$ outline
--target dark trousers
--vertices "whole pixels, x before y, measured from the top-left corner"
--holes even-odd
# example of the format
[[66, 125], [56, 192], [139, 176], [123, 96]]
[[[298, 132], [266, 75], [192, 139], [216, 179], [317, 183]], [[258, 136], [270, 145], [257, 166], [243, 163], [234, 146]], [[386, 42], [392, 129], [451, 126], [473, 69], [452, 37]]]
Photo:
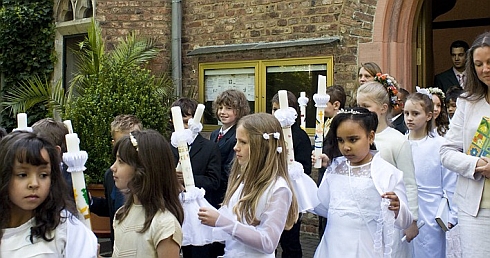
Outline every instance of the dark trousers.
[[301, 258], [302, 256], [302, 249], [300, 241], [300, 235], [301, 217], [301, 213], [300, 216], [298, 220], [293, 226], [290, 230], [284, 230], [281, 235], [280, 242], [282, 250], [282, 258]]

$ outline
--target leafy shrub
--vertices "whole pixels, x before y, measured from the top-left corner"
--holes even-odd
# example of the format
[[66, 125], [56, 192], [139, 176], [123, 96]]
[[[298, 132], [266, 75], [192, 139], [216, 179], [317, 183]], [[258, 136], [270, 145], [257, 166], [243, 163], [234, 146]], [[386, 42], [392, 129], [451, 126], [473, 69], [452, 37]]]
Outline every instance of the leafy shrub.
[[[81, 45], [82, 49], [78, 54], [82, 63], [78, 64], [82, 71], [76, 78], [75, 85], [80, 92], [79, 96], [71, 100], [65, 111], [65, 118], [72, 120], [73, 127], [80, 139], [80, 148], [88, 152], [89, 156], [85, 171], [87, 183], [102, 183], [104, 173], [113, 161], [111, 154], [112, 148], [110, 130], [110, 124], [115, 116], [122, 114], [134, 114], [141, 120], [145, 128], [151, 128], [159, 131], [163, 134], [167, 135], [170, 118], [170, 104], [173, 98], [171, 94], [173, 90], [171, 80], [167, 77], [157, 77], [151, 74], [150, 70], [142, 66], [158, 54], [151, 41], [137, 40], [134, 35], [130, 35], [109, 53], [105, 53], [103, 49], [99, 44], [104, 44], [98, 27], [95, 23], [87, 39]], [[140, 55], [135, 55], [138, 51]]]

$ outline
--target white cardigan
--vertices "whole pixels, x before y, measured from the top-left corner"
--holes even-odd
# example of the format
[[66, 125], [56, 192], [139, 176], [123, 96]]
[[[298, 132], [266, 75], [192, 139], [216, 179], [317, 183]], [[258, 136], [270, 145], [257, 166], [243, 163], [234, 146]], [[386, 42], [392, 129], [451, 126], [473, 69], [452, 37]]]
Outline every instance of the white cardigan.
[[458, 98], [456, 111], [451, 121], [450, 128], [445, 137], [446, 139], [445, 143], [441, 146], [440, 153], [443, 166], [459, 174], [454, 196], [454, 200], [461, 210], [475, 217], [478, 212], [483, 190], [484, 180], [480, 173], [475, 173], [475, 168], [479, 158], [472, 156], [466, 154], [475, 133], [483, 116], [490, 116], [490, 105], [483, 99], [474, 102], [464, 99]]

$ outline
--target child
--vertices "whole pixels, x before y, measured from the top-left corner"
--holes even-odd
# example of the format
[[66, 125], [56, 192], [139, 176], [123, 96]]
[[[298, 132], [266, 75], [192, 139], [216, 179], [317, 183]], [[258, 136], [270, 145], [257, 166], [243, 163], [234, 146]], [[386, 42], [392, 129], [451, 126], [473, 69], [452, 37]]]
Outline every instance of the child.
[[447, 91], [446, 97], [445, 100], [445, 104], [446, 106], [449, 119], [449, 121], [451, 120], [456, 110], [456, 102], [458, 98], [463, 92], [463, 91], [460, 86], [451, 86]]
[[221, 128], [216, 130], [211, 133], [210, 140], [218, 143], [221, 155], [221, 173], [219, 195], [220, 196], [219, 203], [223, 200], [224, 194], [226, 190], [231, 164], [235, 155], [233, 149], [236, 143], [236, 124], [243, 116], [248, 115], [250, 111], [250, 107], [244, 93], [237, 90], [232, 89], [221, 92], [213, 103], [213, 108], [215, 115], [222, 124]]
[[[116, 212], [124, 203], [125, 199], [123, 194], [115, 187], [113, 173], [110, 168], [105, 172], [104, 179], [104, 198], [100, 197], [91, 197], [90, 211], [99, 216], [110, 217], [110, 222], [111, 234], [110, 238], [111, 242], [111, 248], [114, 244], [114, 237], [113, 220]], [[139, 131], [143, 129], [143, 126], [141, 122], [136, 116], [123, 114], [116, 116], [110, 125], [111, 129], [112, 143], [113, 147], [117, 141], [124, 136], [128, 136], [131, 131]]]
[[225, 243], [225, 257], [255, 257], [260, 258], [275, 257], [274, 253], [283, 230], [291, 228], [298, 218], [298, 208], [288, 175], [286, 149], [281, 126], [278, 121], [273, 115], [262, 113], [257, 113], [242, 118], [238, 123], [236, 134], [237, 142], [235, 146], [236, 158], [231, 169], [230, 179], [223, 203], [219, 211], [201, 207], [198, 215], [203, 224], [221, 229], [227, 237]]
[[315, 213], [327, 217], [328, 221], [324, 235], [313, 257], [391, 257], [391, 247], [394, 241], [394, 226], [402, 229], [406, 228], [411, 224], [413, 219], [407, 205], [407, 199], [403, 182], [403, 173], [381, 158], [380, 154], [375, 151], [374, 142], [377, 125], [377, 115], [363, 108], [355, 108], [347, 111], [341, 111], [334, 117], [328, 135], [333, 147], [328, 156], [338, 152], [344, 155], [333, 159], [327, 170], [318, 190], [318, 194], [321, 204], [314, 209]]
[[2, 214], [0, 218], [0, 257], [24, 257], [28, 256], [71, 257], [97, 257], [97, 240], [94, 234], [72, 214], [78, 214], [73, 203], [68, 200], [67, 186], [61, 174], [59, 152], [51, 142], [32, 133], [22, 131], [18, 131], [5, 136], [0, 143], [0, 165], [1, 169], [0, 184], [0, 210]]
[[418, 237], [413, 240], [414, 253], [412, 257], [421, 257], [442, 258], [446, 257], [446, 240], [445, 233], [435, 220], [437, 210], [442, 197], [445, 192], [450, 203], [451, 212], [449, 229], [457, 223], [456, 217], [456, 213], [452, 204], [452, 200], [457, 178], [457, 174], [450, 171], [442, 166], [439, 155], [434, 155], [434, 150], [439, 150], [442, 145], [444, 138], [433, 132], [432, 125], [434, 105], [431, 98], [427, 95], [418, 92], [408, 96], [404, 109], [405, 121], [409, 129], [408, 139], [411, 145], [415, 168], [416, 181], [418, 186], [419, 219], [423, 220], [426, 224], [420, 229]]
[[[382, 158], [403, 172], [403, 178], [406, 188], [410, 211], [416, 221], [418, 212], [417, 197], [417, 186], [415, 180], [414, 169], [410, 145], [406, 137], [394, 128], [389, 127], [389, 116], [392, 108], [397, 102], [397, 93], [396, 81], [392, 78], [385, 75], [378, 74], [375, 81], [365, 83], [358, 88], [357, 95], [357, 102], [358, 106], [366, 108], [372, 112], [376, 113], [378, 117], [378, 125], [376, 132], [375, 144]], [[411, 257], [409, 245], [401, 241], [403, 234], [406, 234], [408, 242], [412, 240], [418, 233], [416, 222], [414, 222], [411, 227], [403, 232], [396, 230], [396, 233], [394, 247], [394, 257]]]
[[144, 130], [142, 131], [134, 131], [120, 139], [116, 144], [113, 150], [116, 160], [111, 167], [116, 187], [127, 194], [126, 202], [115, 214], [114, 225], [115, 239], [113, 257], [169, 257], [178, 258], [183, 237], [181, 227], [183, 220], [183, 210], [178, 197], [180, 188], [178, 183], [171, 149], [169, 144], [160, 133], [153, 130]]
[[[67, 150], [65, 139], [65, 135], [69, 133], [68, 130], [63, 123], [55, 120], [51, 118], [45, 118], [35, 122], [32, 126], [33, 132], [46, 139], [50, 141], [55, 145], [59, 152], [60, 158]], [[66, 182], [69, 188], [69, 198], [75, 203], [72, 182], [71, 173], [67, 172], [67, 166], [61, 161], [60, 165], [62, 170], [62, 175]]]
[[[309, 150], [312, 148], [310, 139], [307, 133], [302, 129], [300, 127], [297, 121], [291, 126], [293, 149], [295, 160], [303, 165], [304, 174], [311, 175], [311, 167], [312, 165]], [[280, 240], [282, 251], [282, 257], [302, 257], [302, 250], [300, 240], [301, 216], [300, 217], [290, 230], [283, 231]], [[296, 96], [291, 92], [287, 90], [288, 106], [294, 108], [298, 114], [299, 112], [299, 107]], [[271, 98], [272, 110], [272, 114], [280, 108], [279, 101], [279, 96], [277, 93]]]
[[432, 127], [439, 135], [444, 137], [445, 134], [449, 128], [449, 121], [445, 104], [445, 95], [441, 89], [437, 88], [428, 88], [429, 91], [432, 95], [432, 100], [434, 104], [434, 111], [433, 115], [434, 117], [433, 121], [433, 125]]
[[[210, 204], [217, 208], [218, 208], [221, 201], [219, 196], [216, 195], [220, 185], [221, 159], [219, 149], [217, 144], [197, 134], [189, 148], [189, 155], [191, 162], [192, 170], [196, 187], [202, 188], [206, 191], [205, 198]], [[184, 126], [187, 130], [189, 119], [194, 117], [198, 104], [195, 100], [188, 98], [180, 98], [171, 105], [174, 106], [179, 106], [181, 109], [182, 117], [184, 121]], [[186, 258], [198, 257], [203, 258], [212, 257], [210, 248], [212, 248], [211, 245], [205, 245], [203, 246], [183, 246], [182, 249], [183, 257]], [[172, 146], [172, 151], [176, 165], [179, 161], [179, 156], [178, 149]], [[180, 184], [184, 185], [182, 172], [177, 172]]]

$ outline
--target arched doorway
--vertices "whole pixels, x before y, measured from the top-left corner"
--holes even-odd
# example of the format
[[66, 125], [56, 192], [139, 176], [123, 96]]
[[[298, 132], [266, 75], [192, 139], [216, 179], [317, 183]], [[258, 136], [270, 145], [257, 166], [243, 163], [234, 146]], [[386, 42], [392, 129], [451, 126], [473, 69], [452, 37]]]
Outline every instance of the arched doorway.
[[432, 86], [433, 75], [452, 66], [449, 52], [449, 46], [452, 41], [458, 39], [466, 40], [470, 45], [475, 37], [482, 32], [490, 30], [490, 7], [484, 1], [474, 0], [410, 0], [406, 1], [392, 0], [378, 0], [376, 9], [372, 42], [359, 44], [358, 63], [373, 61], [379, 64], [383, 70], [393, 75], [402, 86], [410, 91], [414, 89], [415, 85]]

